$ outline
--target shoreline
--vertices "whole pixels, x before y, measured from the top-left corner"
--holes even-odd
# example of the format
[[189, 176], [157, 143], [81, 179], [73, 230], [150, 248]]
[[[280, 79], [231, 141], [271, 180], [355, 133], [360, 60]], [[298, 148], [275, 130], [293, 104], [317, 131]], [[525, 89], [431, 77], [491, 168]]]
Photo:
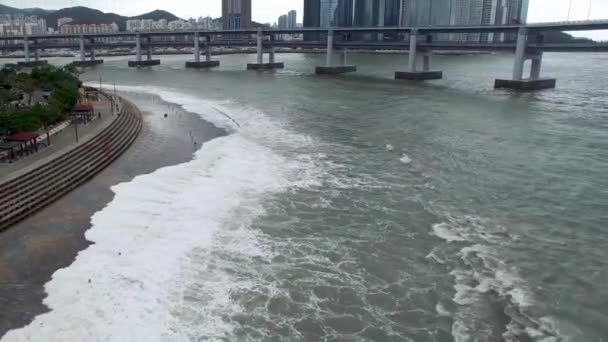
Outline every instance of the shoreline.
[[[140, 108], [144, 125], [139, 137], [118, 159], [87, 182], [36, 213], [0, 234], [0, 304], [4, 309], [0, 314], [0, 338], [10, 330], [22, 327], [30, 323], [34, 317], [50, 310], [42, 303], [46, 295], [44, 286], [51, 279], [54, 272], [70, 265], [79, 253], [92, 243], [85, 238], [85, 233], [91, 227], [90, 218], [96, 212], [102, 209], [113, 199], [114, 195], [110, 188], [119, 183], [131, 181], [136, 176], [149, 173], [163, 167], [180, 164], [192, 160], [194, 150], [187, 139], [187, 129], [192, 130], [203, 143], [223, 135], [224, 131], [203, 120], [200, 116], [182, 110], [179, 106], [162, 102], [162, 106], [169, 107], [172, 111], [168, 118], [163, 118], [160, 112], [145, 110], [138, 103], [158, 101], [153, 96], [141, 95], [133, 95], [126, 98]], [[159, 155], [160, 146], [162, 141], [162, 150], [173, 150], [173, 153]]]

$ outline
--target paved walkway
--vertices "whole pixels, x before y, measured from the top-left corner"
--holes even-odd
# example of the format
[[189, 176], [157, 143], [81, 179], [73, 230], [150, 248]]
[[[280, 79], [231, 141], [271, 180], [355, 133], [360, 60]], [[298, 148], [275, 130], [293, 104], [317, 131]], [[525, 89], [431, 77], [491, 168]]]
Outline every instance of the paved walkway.
[[[117, 116], [111, 114], [111, 105], [110, 100], [105, 101], [95, 102], [92, 103], [95, 110], [95, 120], [85, 125], [78, 125], [78, 144], [76, 140], [75, 130], [72, 124], [60, 132], [51, 136], [51, 147], [41, 148], [38, 152], [22, 158], [12, 164], [6, 163], [0, 163], [0, 184], [32, 170], [68, 152], [89, 140], [111, 124]], [[101, 113], [101, 119], [97, 118], [97, 112]]]

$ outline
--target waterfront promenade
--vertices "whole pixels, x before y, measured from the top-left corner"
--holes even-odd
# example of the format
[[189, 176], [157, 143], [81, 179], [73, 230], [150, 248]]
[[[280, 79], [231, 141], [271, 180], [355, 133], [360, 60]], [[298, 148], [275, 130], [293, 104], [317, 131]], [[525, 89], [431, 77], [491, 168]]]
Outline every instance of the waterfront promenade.
[[[85, 125], [78, 125], [75, 130], [73, 125], [70, 125], [59, 132], [50, 137], [51, 144], [41, 149], [36, 153], [12, 163], [0, 163], [0, 185], [10, 180], [28, 172], [70, 151], [94, 137], [115, 120], [116, 116], [112, 115], [111, 104], [110, 99], [104, 99], [100, 101], [93, 102], [95, 115], [95, 119]], [[40, 142], [47, 145], [47, 140], [45, 139]], [[101, 113], [101, 117], [97, 118], [97, 113]]]
[[71, 129], [64, 130], [57, 138], [55, 149], [49, 148], [42, 154], [31, 159], [20, 166], [18, 161], [0, 181], [0, 196], [2, 200], [0, 207], [0, 230], [5, 230], [34, 213], [88, 180], [107, 166], [124, 152], [136, 138], [142, 127], [141, 114], [135, 106], [123, 100], [120, 113], [115, 119], [111, 113], [111, 107], [107, 108], [103, 115], [100, 108], [96, 108], [101, 117], [83, 131], [77, 144], [75, 133], [70, 134]]

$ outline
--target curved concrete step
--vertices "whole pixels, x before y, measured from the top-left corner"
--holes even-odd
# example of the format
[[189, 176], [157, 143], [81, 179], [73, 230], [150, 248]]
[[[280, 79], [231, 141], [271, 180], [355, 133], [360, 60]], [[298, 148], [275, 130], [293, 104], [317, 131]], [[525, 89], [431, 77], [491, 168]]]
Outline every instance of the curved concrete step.
[[90, 179], [117, 159], [135, 140], [141, 131], [143, 124], [141, 114], [137, 108], [130, 103], [124, 102], [122, 115], [95, 137], [71, 151], [41, 166], [29, 173], [13, 179], [10, 184], [3, 184], [0, 188], [0, 195], [4, 194], [4, 199], [0, 205], [0, 231], [4, 230], [29, 216]]

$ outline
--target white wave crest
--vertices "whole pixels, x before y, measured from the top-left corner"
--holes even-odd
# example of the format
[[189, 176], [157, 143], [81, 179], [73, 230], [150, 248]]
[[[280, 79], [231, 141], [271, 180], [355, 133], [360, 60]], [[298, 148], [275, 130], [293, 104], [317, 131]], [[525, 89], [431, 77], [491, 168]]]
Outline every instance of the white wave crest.
[[441, 224], [436, 224], [432, 226], [433, 231], [433, 235], [434, 235], [449, 242], [458, 242], [467, 241], [464, 237], [460, 235], [459, 231], [453, 226], [446, 223], [439, 223]]
[[[315, 182], [318, 168], [311, 174], [309, 164], [314, 162], [310, 156], [292, 159], [276, 151], [274, 147], [281, 144], [296, 147], [310, 143], [307, 137], [291, 133], [259, 112], [234, 109], [228, 104], [211, 102], [158, 89], [147, 89], [167, 100], [182, 105], [187, 110], [199, 113], [208, 120], [233, 130], [233, 134], [205, 143], [190, 162], [160, 169], [150, 174], [136, 177], [133, 181], [114, 186], [115, 198], [102, 210], [92, 217], [92, 227], [85, 236], [95, 243], [80, 253], [72, 265], [55, 273], [45, 288], [48, 295], [44, 302], [52, 311], [37, 317], [29, 326], [6, 333], [3, 341], [34, 341], [43, 336], [45, 341], [164, 341], [189, 340], [189, 324], [203, 325], [202, 331], [210, 338], [230, 338], [232, 325], [221, 317], [240, 309], [230, 296], [240, 288], [253, 286], [218, 267], [219, 258], [207, 257], [211, 252], [225, 248], [246, 257], [262, 257], [267, 254], [260, 233], [248, 228], [251, 221], [263, 213], [263, 202], [269, 195], [296, 186], [305, 186]], [[200, 308], [188, 311], [188, 298], [193, 297], [193, 287], [188, 283], [194, 275], [198, 281], [194, 298], [200, 301]], [[230, 118], [214, 113], [213, 108], [230, 113]], [[259, 128], [275, 129], [272, 135]]]

